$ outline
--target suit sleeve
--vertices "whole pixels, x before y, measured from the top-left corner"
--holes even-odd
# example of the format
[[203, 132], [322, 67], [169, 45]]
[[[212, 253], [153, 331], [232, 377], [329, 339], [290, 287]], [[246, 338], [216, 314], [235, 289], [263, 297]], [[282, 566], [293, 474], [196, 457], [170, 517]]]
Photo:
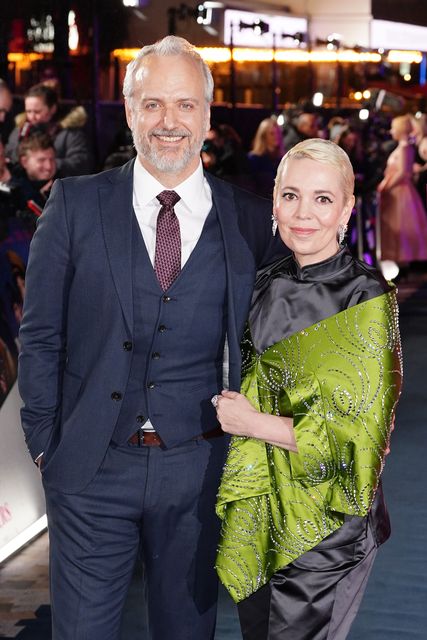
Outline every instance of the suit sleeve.
[[70, 235], [66, 217], [66, 208], [62, 182], [56, 181], [31, 244], [30, 253], [26, 277], [26, 288], [23, 319], [20, 332], [21, 352], [19, 358], [18, 383], [23, 403], [21, 414], [22, 423], [28, 448], [34, 460], [45, 449], [54, 431], [60, 408], [63, 370], [66, 357], [66, 324], [68, 305], [68, 293], [73, 274], [73, 268], [70, 257]]

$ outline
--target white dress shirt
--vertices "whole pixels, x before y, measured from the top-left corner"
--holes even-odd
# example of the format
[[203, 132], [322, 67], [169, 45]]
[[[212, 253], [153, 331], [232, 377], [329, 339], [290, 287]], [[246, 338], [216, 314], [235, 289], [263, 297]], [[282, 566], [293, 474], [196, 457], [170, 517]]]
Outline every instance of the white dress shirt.
[[[204, 224], [212, 206], [212, 195], [210, 187], [203, 173], [202, 162], [192, 175], [173, 189], [181, 198], [174, 208], [180, 225], [181, 243], [181, 268], [185, 264], [200, 238]], [[152, 264], [154, 264], [157, 218], [161, 206], [156, 196], [166, 188], [147, 171], [136, 157], [134, 166], [133, 189], [133, 205], [136, 217]]]
[[[174, 207], [180, 226], [181, 244], [181, 269], [190, 256], [200, 237], [207, 217], [212, 207], [212, 196], [211, 189], [203, 173], [201, 160], [198, 167], [190, 177], [173, 189], [181, 198]], [[161, 206], [156, 196], [166, 188], [144, 168], [137, 157], [134, 165], [133, 188], [133, 207], [151, 263], [154, 265], [156, 238], [157, 219]], [[148, 431], [153, 431], [154, 427], [148, 419], [141, 429]]]

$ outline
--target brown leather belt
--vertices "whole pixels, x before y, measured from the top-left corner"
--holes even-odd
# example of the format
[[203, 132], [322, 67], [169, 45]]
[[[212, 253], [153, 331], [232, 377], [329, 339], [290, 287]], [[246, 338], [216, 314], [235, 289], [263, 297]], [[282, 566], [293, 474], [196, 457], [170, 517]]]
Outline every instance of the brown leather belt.
[[[141, 428], [128, 439], [128, 443], [134, 446], [161, 446], [163, 443], [158, 433], [154, 431], [145, 431]], [[211, 439], [212, 438], [224, 436], [224, 432], [218, 425], [218, 427], [194, 437], [191, 440]]]

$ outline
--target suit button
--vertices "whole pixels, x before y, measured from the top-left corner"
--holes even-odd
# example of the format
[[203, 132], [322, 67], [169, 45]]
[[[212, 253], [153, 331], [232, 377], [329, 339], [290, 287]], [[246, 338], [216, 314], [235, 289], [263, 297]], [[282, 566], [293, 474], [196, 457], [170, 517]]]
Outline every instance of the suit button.
[[166, 326], [162, 324], [158, 327], [158, 331], [162, 333], [166, 331]]
[[171, 297], [167, 295], [164, 295], [163, 298], [162, 297], [164, 303], [167, 303], [171, 301]]
[[123, 349], [126, 351], [131, 351], [133, 347], [133, 346], [132, 342], [128, 341], [125, 341], [123, 344]]
[[144, 423], [145, 421], [145, 417], [142, 415], [138, 415], [136, 418], [137, 423]]
[[119, 391], [115, 391], [111, 393], [111, 399], [117, 401], [118, 401], [122, 399], [122, 393], [118, 392]]
[[147, 385], [148, 389], [154, 389], [156, 385], [155, 384], [154, 382], [149, 382]]
[[158, 352], [153, 352], [152, 355], [152, 359], [156, 359], [156, 360], [160, 358], [160, 353]]

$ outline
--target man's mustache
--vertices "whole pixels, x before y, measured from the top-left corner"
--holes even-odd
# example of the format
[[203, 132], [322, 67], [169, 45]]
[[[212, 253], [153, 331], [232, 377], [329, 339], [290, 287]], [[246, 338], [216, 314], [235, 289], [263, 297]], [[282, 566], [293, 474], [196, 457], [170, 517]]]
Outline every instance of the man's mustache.
[[150, 135], [160, 136], [167, 137], [190, 137], [191, 134], [186, 130], [182, 130], [178, 129], [174, 130], [169, 130], [156, 129], [152, 130]]

